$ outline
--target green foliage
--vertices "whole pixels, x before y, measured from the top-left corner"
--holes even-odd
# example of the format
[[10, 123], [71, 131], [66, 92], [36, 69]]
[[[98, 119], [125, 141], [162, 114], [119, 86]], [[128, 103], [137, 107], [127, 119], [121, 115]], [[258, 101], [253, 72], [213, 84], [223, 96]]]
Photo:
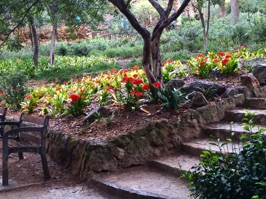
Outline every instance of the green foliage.
[[0, 88], [3, 93], [3, 100], [4, 100], [6, 104], [10, 105], [14, 110], [17, 110], [21, 108], [21, 103], [24, 99], [26, 95], [28, 92], [28, 90], [26, 86], [26, 82], [28, 78], [26, 74], [20, 71], [16, 71], [18, 72], [14, 72], [10, 73], [11, 72], [2, 73], [2, 79], [0, 83]]
[[[219, 198], [223, 199], [232, 198], [239, 198], [244, 199], [257, 198], [266, 199], [266, 158], [266, 137], [265, 135], [266, 129], [259, 129], [261, 130], [257, 133], [252, 134], [250, 139], [244, 143], [243, 148], [239, 153], [236, 152], [223, 154], [208, 150], [203, 152], [201, 155], [201, 159], [200, 164], [194, 167], [188, 172], [182, 176], [189, 180], [189, 185], [193, 198], [206, 199], [214, 199]], [[225, 142], [218, 146], [221, 148], [226, 147], [227, 143]], [[246, 122], [250, 124], [248, 128], [252, 126], [253, 122]], [[247, 111], [246, 116], [252, 116]]]
[[164, 108], [169, 109], [178, 110], [180, 103], [184, 101], [187, 97], [183, 92], [182, 94], [181, 89], [175, 89], [171, 90], [171, 89], [170, 89], [165, 88], [161, 89], [157, 92], [158, 100]]

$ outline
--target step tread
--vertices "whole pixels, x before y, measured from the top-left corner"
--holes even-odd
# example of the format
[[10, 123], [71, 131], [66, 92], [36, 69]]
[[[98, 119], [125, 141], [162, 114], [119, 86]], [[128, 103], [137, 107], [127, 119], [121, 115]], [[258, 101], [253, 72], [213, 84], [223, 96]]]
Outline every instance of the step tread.
[[[242, 149], [242, 145], [241, 143], [233, 142], [229, 142], [220, 149], [221, 144], [225, 143], [226, 142], [222, 141], [219, 142], [210, 138], [205, 138], [203, 139], [199, 139], [193, 140], [190, 142], [183, 143], [182, 145], [185, 146], [193, 148], [196, 150], [211, 150], [217, 152], [227, 152], [231, 153], [234, 152], [238, 152]], [[211, 143], [215, 143], [217, 145], [209, 144]]]
[[182, 155], [178, 154], [174, 155], [172, 155], [164, 157], [151, 161], [151, 165], [153, 163], [161, 164], [160, 165], [174, 169], [180, 170], [183, 171], [188, 171], [190, 170], [192, 166], [198, 165], [200, 160], [199, 161], [199, 157], [192, 156], [183, 154]]
[[[266, 110], [260, 109], [248, 109], [249, 112], [254, 113], [255, 113], [255, 115], [259, 114], [266, 115]], [[237, 113], [241, 113], [245, 114], [246, 112], [243, 108], [241, 109], [240, 107], [239, 109], [227, 110], [225, 111], [228, 112]]]
[[137, 167], [133, 168], [130, 168], [123, 171], [120, 170], [118, 173], [113, 173], [99, 176], [93, 180], [106, 186], [111, 186], [121, 190], [136, 193], [143, 196], [144, 199], [145, 195], [148, 198], [154, 196], [151, 198], [170, 198], [187, 199], [189, 195], [189, 190], [187, 186], [187, 182], [185, 180], [179, 179], [175, 176], [171, 175], [163, 174], [155, 170], [145, 167]]
[[[238, 122], [231, 123], [231, 124], [226, 121], [221, 121], [223, 122], [211, 123], [206, 125], [205, 128], [205, 129], [220, 130], [224, 130], [229, 131], [231, 130], [233, 132], [249, 132], [245, 130], [244, 131], [243, 124]], [[264, 125], [257, 125], [259, 126], [255, 126], [252, 130], [253, 133], [258, 132], [259, 129], [262, 128], [266, 128], [266, 126]]]

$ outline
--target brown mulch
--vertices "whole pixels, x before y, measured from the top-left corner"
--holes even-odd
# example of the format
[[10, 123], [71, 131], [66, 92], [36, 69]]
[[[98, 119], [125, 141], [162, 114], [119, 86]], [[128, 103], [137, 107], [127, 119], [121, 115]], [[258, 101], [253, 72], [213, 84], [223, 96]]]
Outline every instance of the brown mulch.
[[[67, 116], [59, 118], [51, 118], [49, 127], [57, 131], [63, 132], [68, 135], [77, 137], [81, 139], [92, 140], [105, 140], [121, 134], [125, 134], [129, 132], [142, 127], [146, 125], [148, 121], [160, 119], [164, 118], [167, 119], [175, 119], [184, 111], [188, 108], [188, 105], [182, 108], [177, 111], [169, 110], [162, 110], [160, 104], [145, 104], [142, 106], [143, 110], [127, 111], [123, 110], [117, 105], [110, 105], [107, 107], [110, 111], [109, 115], [104, 115], [102, 116], [108, 119], [113, 112], [114, 116], [109, 125], [107, 121], [101, 121], [97, 120], [90, 124], [82, 122], [86, 115], [84, 115], [77, 117], [73, 117]], [[212, 76], [212, 79], [200, 79], [206, 81], [212, 81], [219, 85], [223, 85], [229, 87], [233, 87], [240, 84], [240, 79], [241, 73], [230, 76], [222, 76], [216, 75]], [[189, 83], [199, 78], [194, 76], [190, 76], [183, 80], [187, 83]], [[10, 110], [7, 114], [19, 118], [19, 112], [13, 112]]]

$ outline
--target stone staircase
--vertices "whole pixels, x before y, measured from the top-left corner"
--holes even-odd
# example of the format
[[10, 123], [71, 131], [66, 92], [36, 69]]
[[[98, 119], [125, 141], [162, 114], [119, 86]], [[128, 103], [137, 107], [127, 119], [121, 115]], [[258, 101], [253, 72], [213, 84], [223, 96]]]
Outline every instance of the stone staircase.
[[[238, 107], [233, 110], [227, 110], [224, 119], [218, 122], [207, 124], [204, 129], [204, 133], [202, 137], [183, 143], [180, 150], [159, 159], [151, 160], [147, 162], [147, 164], [117, 171], [112, 173], [106, 173], [95, 176], [92, 180], [92, 184], [111, 195], [111, 198], [128, 198], [137, 199], [142, 198], [161, 199], [165, 198], [170, 199], [184, 199], [189, 198], [189, 191], [186, 180], [180, 178], [181, 171], [188, 171], [193, 166], [199, 164], [199, 156], [203, 150], [210, 149], [220, 152], [219, 146], [210, 145], [210, 141], [218, 144], [217, 137], [220, 138], [219, 142], [223, 142], [226, 138], [230, 137], [234, 141], [228, 144], [225, 149], [228, 153], [232, 150], [241, 150], [241, 145], [239, 141], [239, 135], [250, 133], [243, 129], [242, 123], [245, 113], [244, 109], [247, 109], [251, 112], [255, 112], [254, 123], [262, 127], [266, 127], [266, 98], [252, 98], [247, 99], [244, 107]], [[252, 132], [256, 132], [259, 128], [254, 128]], [[232, 131], [235, 134], [232, 136]], [[213, 138], [213, 134], [216, 138]]]

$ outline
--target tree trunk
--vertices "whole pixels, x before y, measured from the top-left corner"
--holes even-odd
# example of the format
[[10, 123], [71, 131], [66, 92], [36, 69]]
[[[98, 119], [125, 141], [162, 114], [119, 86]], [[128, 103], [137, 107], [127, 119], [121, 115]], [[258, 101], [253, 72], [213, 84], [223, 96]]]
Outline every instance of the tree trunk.
[[57, 22], [54, 22], [52, 25], [52, 36], [51, 40], [50, 53], [50, 65], [54, 65], [55, 50], [55, 46], [57, 37]]
[[32, 17], [29, 18], [29, 19], [31, 30], [32, 38], [32, 42], [34, 50], [33, 59], [35, 67], [36, 66], [38, 66], [38, 57], [39, 49], [38, 36], [34, 22], [34, 18]]
[[52, 35], [51, 39], [50, 54], [50, 65], [54, 65], [55, 50], [55, 46], [57, 38], [57, 13], [58, 9], [57, 8], [56, 1], [53, 1], [50, 6], [51, 15], [52, 21]]
[[117, 0], [107, 0], [119, 9], [128, 20], [134, 29], [140, 34], [143, 39], [144, 43], [143, 48], [142, 61], [143, 65], [148, 81], [152, 84], [158, 81], [163, 83], [162, 72], [162, 64], [160, 52], [160, 38], [162, 33], [164, 29], [168, 26], [181, 15], [188, 4], [191, 0], [183, 0], [181, 6], [178, 6], [178, 10], [171, 13], [173, 9], [174, 0], [168, 0], [168, 5], [164, 9], [157, 0], [149, 0], [149, 3], [156, 9], [160, 16], [160, 18], [154, 28], [151, 36], [150, 32], [146, 28], [142, 26], [133, 14], [131, 13], [129, 3], [131, 1]]
[[224, 18], [226, 15], [225, 1], [226, 0], [221, 0], [220, 5], [220, 18]]
[[238, 0], [231, 0], [231, 24], [234, 25], [238, 22], [239, 18], [239, 5]]

